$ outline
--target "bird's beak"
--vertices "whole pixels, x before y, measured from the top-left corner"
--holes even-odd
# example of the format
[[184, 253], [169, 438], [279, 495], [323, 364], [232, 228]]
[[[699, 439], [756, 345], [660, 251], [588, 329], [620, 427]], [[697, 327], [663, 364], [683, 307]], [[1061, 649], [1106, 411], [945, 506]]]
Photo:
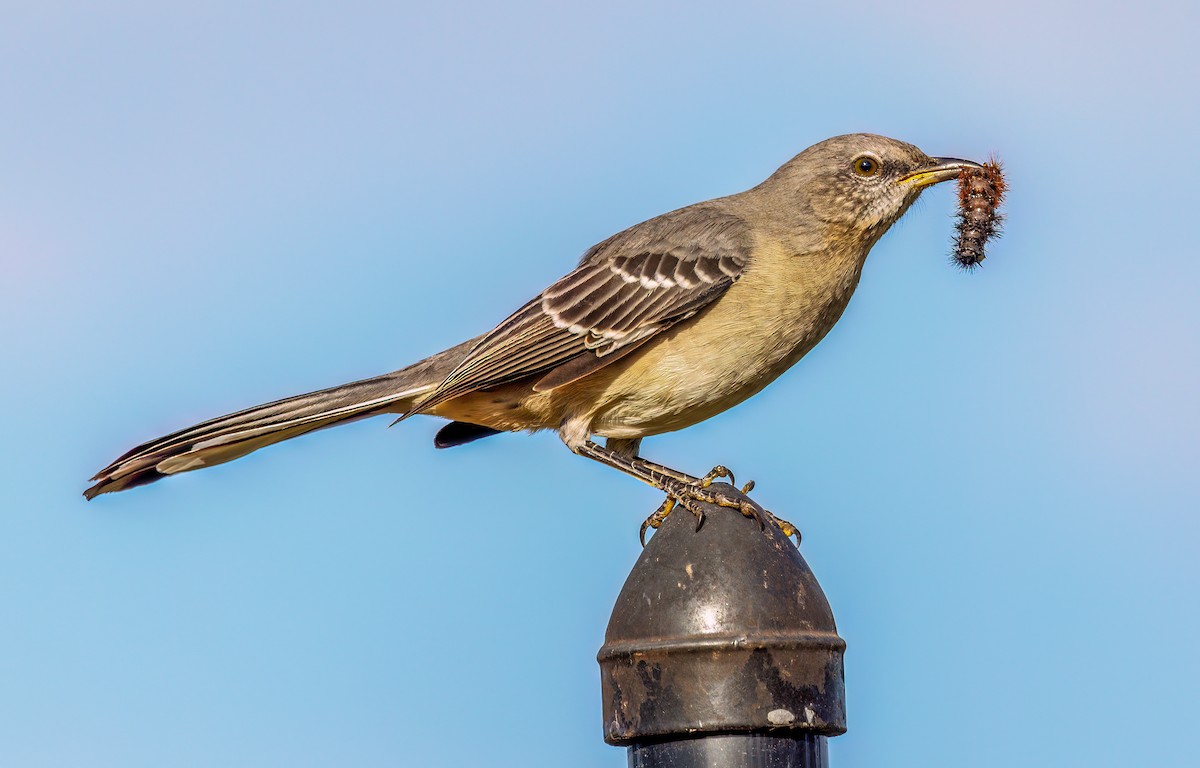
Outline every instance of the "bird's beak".
[[906, 185], [911, 185], [917, 188], [921, 188], [956, 178], [966, 169], [981, 168], [980, 164], [971, 161], [954, 158], [940, 157], [933, 159], [933, 165], [910, 173], [900, 178], [899, 183]]

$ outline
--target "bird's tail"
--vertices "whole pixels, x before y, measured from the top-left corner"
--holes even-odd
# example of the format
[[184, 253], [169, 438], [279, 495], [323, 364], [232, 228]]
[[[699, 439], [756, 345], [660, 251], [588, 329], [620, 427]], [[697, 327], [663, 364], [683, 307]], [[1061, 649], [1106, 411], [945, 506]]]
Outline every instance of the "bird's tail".
[[406, 413], [420, 397], [434, 388], [466, 354], [477, 340], [471, 340], [401, 370], [377, 377], [272, 402], [206, 421], [137, 446], [111, 463], [92, 478], [95, 483], [83, 493], [86, 498], [150, 483], [169, 475], [215, 465], [238, 458], [260, 448], [316, 430], [383, 413]]

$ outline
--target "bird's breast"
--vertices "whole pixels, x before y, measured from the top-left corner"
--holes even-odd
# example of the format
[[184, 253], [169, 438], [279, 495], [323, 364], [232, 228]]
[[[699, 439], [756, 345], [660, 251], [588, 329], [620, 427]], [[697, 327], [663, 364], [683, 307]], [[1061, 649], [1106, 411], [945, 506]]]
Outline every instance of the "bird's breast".
[[779, 245], [758, 248], [751, 268], [717, 302], [695, 317], [681, 323], [647, 344], [645, 350], [617, 363], [606, 376], [599, 370], [588, 396], [595, 404], [591, 419], [594, 433], [608, 437], [635, 438], [684, 428], [726, 410], [760, 391], [812, 349], [839, 319], [857, 285], [863, 260], [852, 253], [797, 254]]

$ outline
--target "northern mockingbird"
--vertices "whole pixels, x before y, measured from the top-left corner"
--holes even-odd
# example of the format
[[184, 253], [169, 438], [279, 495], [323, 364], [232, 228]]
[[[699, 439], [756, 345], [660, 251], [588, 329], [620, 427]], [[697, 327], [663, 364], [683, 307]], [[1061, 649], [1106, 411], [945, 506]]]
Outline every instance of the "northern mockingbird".
[[677, 502], [698, 515], [697, 500], [715, 502], [757, 517], [763, 510], [742, 497], [708, 487], [714, 478], [729, 475], [721, 466], [700, 479], [642, 459], [638, 451], [643, 437], [685, 428], [725, 410], [754, 395], [811, 350], [838, 320], [857, 286], [867, 252], [927, 187], [981, 166], [959, 159], [929, 157], [913, 145], [877, 135], [853, 134], [832, 138], [806, 149], [753, 189], [668, 212], [619, 233], [587, 250], [577, 267], [541, 292], [488, 333], [392, 373], [270, 403], [211, 420], [140, 445], [101, 470], [84, 494], [87, 498], [152, 482], [168, 475], [223, 463], [262, 447], [315, 430], [378, 414], [431, 415], [451, 420], [436, 434], [435, 445], [441, 449], [507, 431], [553, 429], [572, 451], [628, 473], [666, 492], [668, 501], [646, 523], [655, 527]]

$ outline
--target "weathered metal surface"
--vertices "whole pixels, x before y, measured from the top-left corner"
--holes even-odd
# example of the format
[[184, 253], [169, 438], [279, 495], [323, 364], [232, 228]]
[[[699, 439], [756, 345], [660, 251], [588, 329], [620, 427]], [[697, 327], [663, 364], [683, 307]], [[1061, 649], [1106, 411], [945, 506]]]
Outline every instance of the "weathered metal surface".
[[707, 506], [705, 524], [696, 532], [692, 515], [678, 507], [648, 543], [618, 597], [598, 659], [601, 667], [606, 742], [619, 746], [706, 733], [757, 732], [782, 736], [837, 735], [846, 731], [842, 656], [846, 644], [839, 636], [826, 598], [797, 548], [775, 527], [760, 530], [758, 523], [731, 510]]
[[810, 733], [797, 734], [784, 737], [752, 733], [742, 734], [712, 734], [698, 737], [656, 742], [641, 743], [628, 747], [628, 768], [778, 768], [825, 768], [829, 765], [827, 743], [827, 737]]

